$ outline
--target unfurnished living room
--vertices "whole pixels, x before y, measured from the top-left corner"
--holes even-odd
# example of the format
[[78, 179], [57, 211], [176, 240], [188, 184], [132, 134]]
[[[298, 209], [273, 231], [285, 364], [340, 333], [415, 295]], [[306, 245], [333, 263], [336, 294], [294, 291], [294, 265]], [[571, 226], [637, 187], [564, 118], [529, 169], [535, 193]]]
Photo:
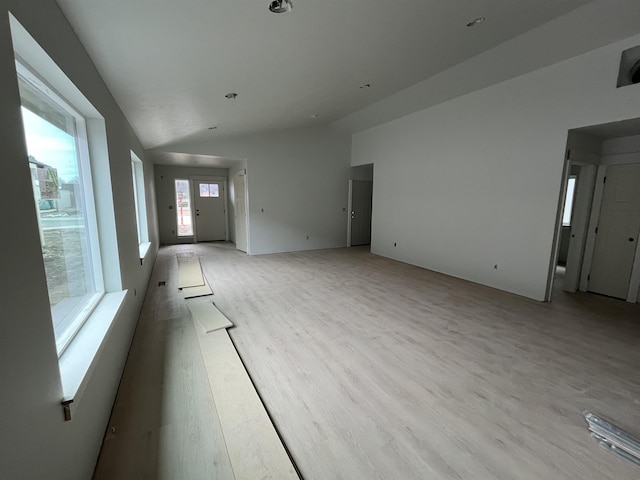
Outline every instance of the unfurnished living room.
[[0, 480], [212, 479], [233, 480], [276, 479], [636, 479], [640, 477], [640, 5], [636, 0], [323, 0], [111, 0], [0, 0], [0, 193], [5, 221], [0, 264]]

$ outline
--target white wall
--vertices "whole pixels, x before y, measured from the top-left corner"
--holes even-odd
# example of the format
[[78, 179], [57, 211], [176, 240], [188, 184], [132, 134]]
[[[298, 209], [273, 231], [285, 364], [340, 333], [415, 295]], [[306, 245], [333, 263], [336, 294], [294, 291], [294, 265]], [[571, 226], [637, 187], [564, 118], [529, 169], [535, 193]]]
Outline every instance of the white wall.
[[[540, 300], [544, 298], [550, 261], [568, 130], [576, 127], [605, 123], [640, 116], [640, 85], [615, 89], [621, 50], [640, 44], [640, 35], [457, 98], [354, 135], [352, 165], [375, 163], [372, 249], [375, 253]], [[502, 68], [498, 61], [484, 68]]]
[[350, 136], [329, 128], [319, 127], [288, 130], [249, 136], [242, 136], [204, 142], [169, 146], [168, 151], [186, 153], [212, 155], [229, 158], [244, 158], [247, 162], [247, 188], [249, 195], [247, 210], [249, 217], [249, 254], [260, 254], [346, 246], [346, 213], [348, 190], [350, 146]]
[[640, 135], [633, 135], [624, 137], [607, 139], [602, 142], [600, 165], [606, 165], [636, 163], [640, 163]]
[[[3, 172], [0, 176], [0, 201], [4, 225], [0, 243], [0, 321], [2, 328], [0, 340], [0, 477], [10, 479], [86, 479], [91, 477], [107, 424], [158, 246], [152, 178], [153, 166], [145, 161], [145, 168], [152, 248], [143, 266], [139, 261], [130, 159], [131, 148], [144, 160], [142, 148], [80, 43], [53, 0], [0, 0], [0, 154]], [[62, 393], [45, 277], [27, 161], [8, 12], [13, 14], [87, 98], [105, 119], [117, 234], [116, 246], [123, 288], [130, 291], [71, 421], [65, 423], [60, 403]], [[109, 177], [95, 180], [109, 182]]]
[[228, 174], [228, 169], [224, 168], [210, 168], [177, 166], [155, 165], [155, 184], [159, 231], [160, 244], [193, 243], [193, 237], [179, 237], [176, 235], [177, 227], [176, 204], [175, 193], [175, 179], [189, 179], [190, 176], [215, 176], [227, 178]]

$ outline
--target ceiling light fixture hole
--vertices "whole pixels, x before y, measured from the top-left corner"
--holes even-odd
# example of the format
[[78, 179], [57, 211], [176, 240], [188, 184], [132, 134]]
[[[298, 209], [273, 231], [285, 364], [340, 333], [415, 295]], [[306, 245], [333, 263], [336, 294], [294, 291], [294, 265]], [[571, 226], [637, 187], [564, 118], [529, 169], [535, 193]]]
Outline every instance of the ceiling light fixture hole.
[[269, 5], [269, 10], [274, 13], [285, 13], [291, 11], [293, 7], [292, 0], [273, 0]]
[[465, 25], [468, 27], [472, 27], [479, 24], [484, 22], [487, 19], [484, 17], [478, 17]]

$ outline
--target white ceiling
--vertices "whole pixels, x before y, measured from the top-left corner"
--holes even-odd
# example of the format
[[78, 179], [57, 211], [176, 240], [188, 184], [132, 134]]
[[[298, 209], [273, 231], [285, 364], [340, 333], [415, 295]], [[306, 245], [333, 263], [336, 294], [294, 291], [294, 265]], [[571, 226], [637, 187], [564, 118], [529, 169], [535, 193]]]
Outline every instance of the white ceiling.
[[[301, 126], [330, 123], [582, 5], [589, 0], [295, 0], [292, 12], [277, 15], [268, 11], [268, 0], [57, 0], [146, 149], [187, 141]], [[485, 22], [469, 29], [465, 24], [479, 16], [487, 17]], [[225, 93], [238, 92], [237, 100], [226, 100]], [[359, 88], [369, 82], [372, 88]]]

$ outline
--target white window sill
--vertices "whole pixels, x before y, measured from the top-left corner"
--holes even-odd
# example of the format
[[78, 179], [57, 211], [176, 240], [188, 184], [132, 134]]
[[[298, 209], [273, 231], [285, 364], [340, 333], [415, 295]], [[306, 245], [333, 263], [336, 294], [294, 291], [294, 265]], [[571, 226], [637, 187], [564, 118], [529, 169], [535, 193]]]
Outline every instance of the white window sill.
[[139, 255], [141, 266], [145, 258], [149, 250], [150, 250], [151, 244], [150, 242], [146, 242], [144, 243], [140, 243], [139, 246]]
[[127, 294], [127, 290], [105, 294], [59, 359], [59, 365], [62, 383], [63, 395], [62, 403], [66, 420], [70, 420], [72, 416], [72, 411], [76, 408], [96, 365], [101, 352], [111, 332], [115, 320], [123, 305]]

